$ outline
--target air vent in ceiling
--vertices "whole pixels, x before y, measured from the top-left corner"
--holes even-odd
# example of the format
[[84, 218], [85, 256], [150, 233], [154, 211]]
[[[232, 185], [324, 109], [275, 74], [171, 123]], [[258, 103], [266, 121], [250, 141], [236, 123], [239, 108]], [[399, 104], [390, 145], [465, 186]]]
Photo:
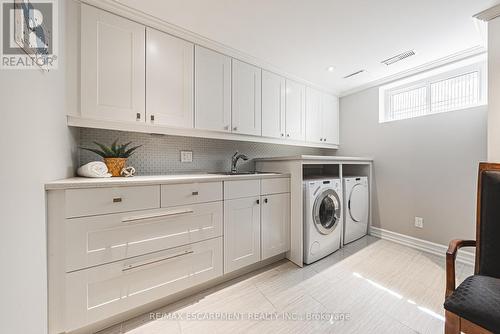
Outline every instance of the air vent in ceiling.
[[393, 64], [404, 59], [415, 55], [416, 54], [414, 50], [410, 50], [389, 58], [385, 60], [384, 60], [380, 62], [388, 66]]
[[364, 70], [360, 70], [350, 74], [344, 77], [344, 79], [350, 78], [354, 76], [358, 75], [366, 71], [367, 70], [362, 69]]

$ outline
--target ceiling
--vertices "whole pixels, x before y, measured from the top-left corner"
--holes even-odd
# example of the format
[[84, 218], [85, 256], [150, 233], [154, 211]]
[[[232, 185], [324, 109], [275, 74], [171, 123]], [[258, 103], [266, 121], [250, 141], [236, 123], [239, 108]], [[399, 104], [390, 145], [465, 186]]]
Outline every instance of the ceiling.
[[[116, 0], [121, 3], [263, 60], [282, 70], [338, 93], [342, 93], [381, 79], [484, 44], [484, 40], [472, 19], [473, 15], [496, 4], [498, 0], [293, 0]], [[416, 55], [390, 66], [379, 63], [385, 59], [408, 50], [415, 50]], [[364, 73], [348, 79], [342, 77], [365, 68]], [[326, 71], [329, 66], [335, 67], [332, 72]]]

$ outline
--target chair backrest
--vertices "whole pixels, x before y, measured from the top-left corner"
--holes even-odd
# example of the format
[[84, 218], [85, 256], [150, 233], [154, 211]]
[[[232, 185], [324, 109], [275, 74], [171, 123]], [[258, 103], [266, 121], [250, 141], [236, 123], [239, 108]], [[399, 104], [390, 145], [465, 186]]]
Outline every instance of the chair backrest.
[[479, 167], [478, 188], [477, 215], [476, 239], [477, 241], [475, 271], [478, 274], [500, 278], [500, 164], [485, 163], [481, 163]]

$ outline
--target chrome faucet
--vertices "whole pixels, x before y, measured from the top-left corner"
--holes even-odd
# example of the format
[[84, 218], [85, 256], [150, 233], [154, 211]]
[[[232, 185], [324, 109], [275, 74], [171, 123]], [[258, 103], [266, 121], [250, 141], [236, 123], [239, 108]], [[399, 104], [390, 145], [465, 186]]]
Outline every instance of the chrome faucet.
[[248, 158], [246, 155], [236, 152], [232, 157], [231, 169], [231, 173], [235, 174], [236, 172], [237, 174], [237, 162], [241, 159], [245, 161], [249, 159]]

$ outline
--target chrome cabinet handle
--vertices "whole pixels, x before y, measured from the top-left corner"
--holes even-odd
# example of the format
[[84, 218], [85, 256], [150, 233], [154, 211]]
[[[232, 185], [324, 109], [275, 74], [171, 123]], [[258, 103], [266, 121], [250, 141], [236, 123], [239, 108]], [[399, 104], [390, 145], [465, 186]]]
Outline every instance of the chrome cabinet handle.
[[141, 114], [140, 113], [136, 113], [136, 120], [140, 120], [141, 118]]
[[122, 218], [122, 222], [125, 223], [130, 223], [148, 219], [151, 219], [165, 217], [170, 217], [177, 216], [194, 213], [195, 212], [191, 209], [187, 209], [183, 210], [179, 210], [160, 213], [151, 214], [147, 214], [130, 217], [126, 217]]
[[153, 123], [155, 120], [155, 116], [153, 115], [152, 116], [151, 114], [150, 119]]
[[199, 195], [199, 192], [198, 191], [194, 191], [193, 190], [192, 195], [195, 196]]
[[182, 253], [171, 256], [164, 258], [136, 265], [129, 265], [122, 269], [122, 272], [125, 272], [134, 269], [146, 266], [164, 261], [175, 258], [183, 256], [194, 253], [194, 251], [190, 250], [192, 251], [186, 251]]
[[116, 197], [118, 198], [113, 198], [113, 203], [121, 203], [122, 202], [122, 198], [120, 197]]

